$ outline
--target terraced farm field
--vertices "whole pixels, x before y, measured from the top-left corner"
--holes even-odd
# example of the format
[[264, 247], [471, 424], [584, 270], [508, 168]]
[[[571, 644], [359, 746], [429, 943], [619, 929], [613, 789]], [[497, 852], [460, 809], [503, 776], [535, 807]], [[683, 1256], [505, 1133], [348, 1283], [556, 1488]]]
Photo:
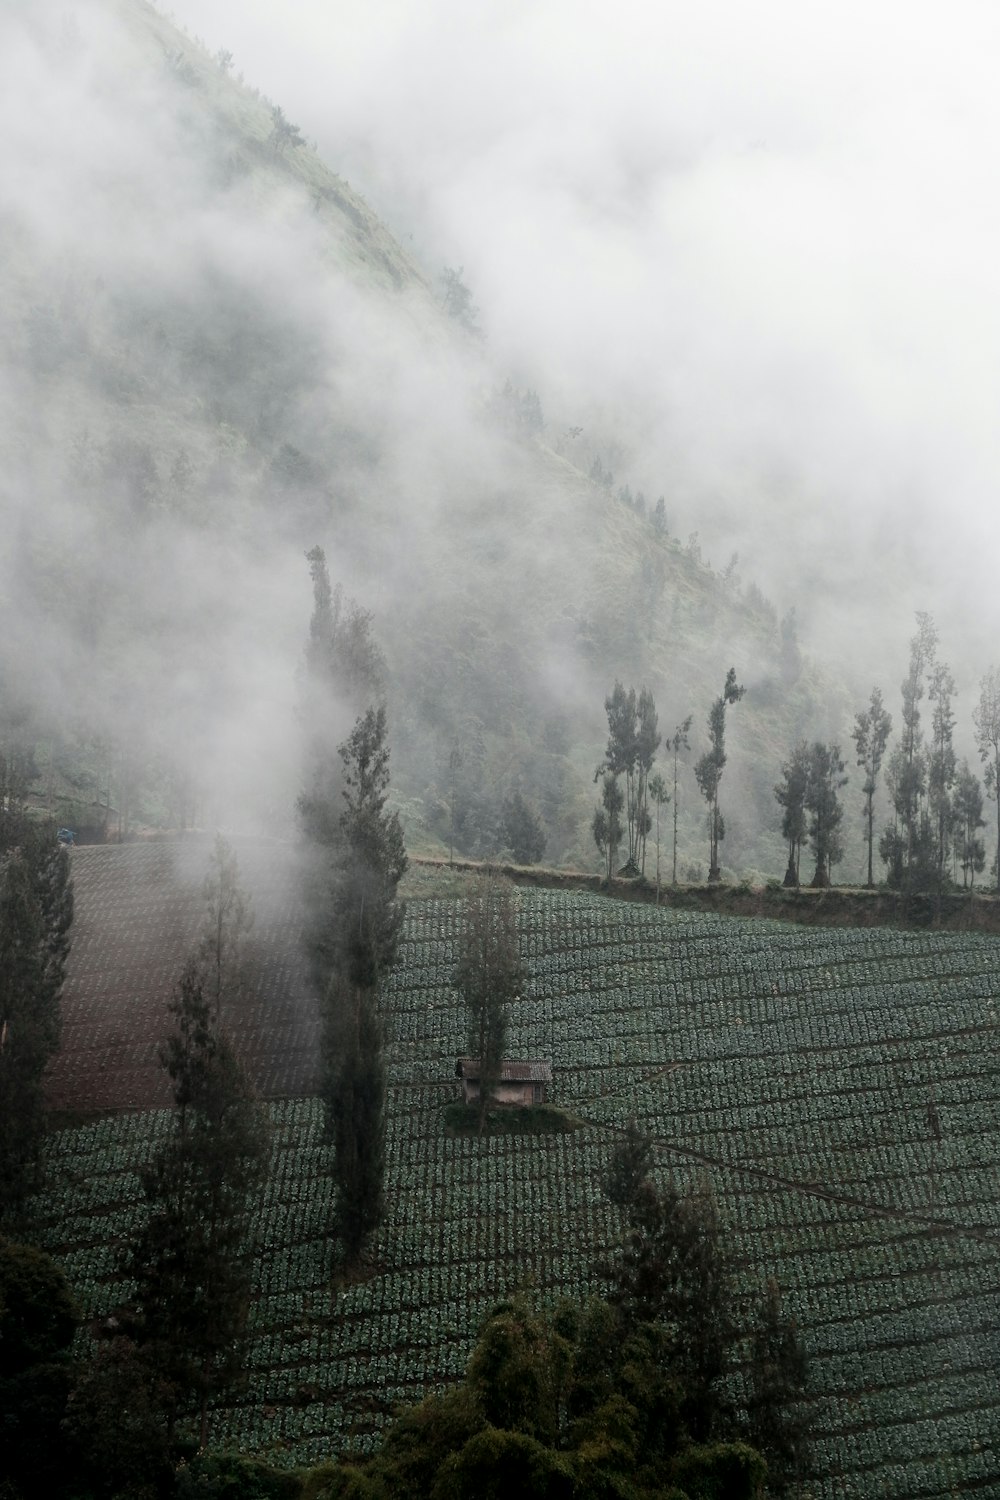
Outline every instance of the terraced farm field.
[[[313, 1101], [276, 1102], [273, 1175], [261, 1212], [249, 1390], [215, 1417], [213, 1438], [294, 1462], [370, 1446], [393, 1408], [462, 1371], [481, 1315], [506, 1292], [529, 1279], [543, 1296], [600, 1289], [593, 1265], [620, 1229], [598, 1183], [613, 1135], [634, 1112], [657, 1143], [658, 1169], [685, 1181], [707, 1172], [715, 1187], [740, 1277], [747, 1288], [773, 1272], [800, 1322], [810, 1352], [817, 1475], [806, 1491], [816, 1497], [1000, 1495], [1000, 1209], [997, 1036], [1000, 940], [991, 937], [865, 929], [818, 930], [614, 902], [588, 893], [522, 893], [522, 945], [532, 978], [510, 1024], [510, 1055], [551, 1058], [557, 1098], [589, 1123], [570, 1137], [447, 1138], [440, 1123], [465, 1027], [450, 984], [460, 912], [456, 902], [417, 901], [409, 911], [400, 965], [389, 986], [391, 1109], [387, 1222], [377, 1241], [377, 1274], [331, 1299], [325, 1233], [330, 1193]], [[62, 1132], [51, 1141], [51, 1188], [39, 1205], [48, 1247], [59, 1254], [92, 1316], [110, 1309], [126, 1289], [114, 1278], [115, 1243], [141, 1212], [135, 1168], [167, 1116], [145, 1112]]]

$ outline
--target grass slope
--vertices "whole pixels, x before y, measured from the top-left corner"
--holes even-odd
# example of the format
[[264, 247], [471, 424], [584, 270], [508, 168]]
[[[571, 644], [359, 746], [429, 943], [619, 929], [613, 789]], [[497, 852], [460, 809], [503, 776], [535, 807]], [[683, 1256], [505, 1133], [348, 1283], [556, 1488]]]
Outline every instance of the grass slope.
[[[716, 1190], [741, 1282], [747, 1290], [773, 1272], [800, 1322], [811, 1356], [817, 1473], [810, 1495], [923, 1497], [995, 1492], [1000, 1480], [998, 1205], [997, 939], [978, 935], [847, 929], [814, 931], [705, 913], [658, 910], [578, 892], [524, 892], [520, 919], [531, 984], [511, 1016], [510, 1054], [553, 1059], [556, 1101], [588, 1122], [572, 1135], [453, 1138], [441, 1124], [464, 1022], [449, 983], [461, 908], [453, 901], [422, 901], [410, 907], [400, 965], [391, 982], [389, 1217], [375, 1244], [376, 1271], [368, 1280], [331, 1296], [325, 1227], [331, 1208], [315, 1101], [277, 1103], [274, 1172], [261, 1211], [249, 1389], [214, 1418], [213, 1438], [292, 1463], [369, 1445], [393, 1408], [462, 1371], [480, 1317], [498, 1297], [528, 1280], [545, 1296], [599, 1289], [593, 1263], [620, 1231], [598, 1185], [611, 1139], [633, 1111], [657, 1142], [657, 1171], [687, 1180], [708, 1172]], [[91, 1316], [110, 1310], [124, 1289], [114, 1280], [114, 1242], [140, 1215], [134, 1166], [168, 1118], [157, 1113], [108, 1119], [52, 1138], [49, 1191], [38, 1202], [46, 1247], [60, 1255]]]

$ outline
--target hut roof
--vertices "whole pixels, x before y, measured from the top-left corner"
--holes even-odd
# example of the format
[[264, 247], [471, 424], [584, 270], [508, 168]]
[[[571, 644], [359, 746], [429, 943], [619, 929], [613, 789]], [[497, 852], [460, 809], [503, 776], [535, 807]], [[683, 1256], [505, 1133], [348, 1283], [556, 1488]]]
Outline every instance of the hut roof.
[[[552, 1079], [552, 1066], [549, 1060], [523, 1060], [521, 1061], [506, 1061], [501, 1065], [499, 1082], [527, 1082], [550, 1083]], [[476, 1058], [460, 1058], [456, 1060], [455, 1076], [471, 1081], [478, 1080], [481, 1072], [480, 1060]]]

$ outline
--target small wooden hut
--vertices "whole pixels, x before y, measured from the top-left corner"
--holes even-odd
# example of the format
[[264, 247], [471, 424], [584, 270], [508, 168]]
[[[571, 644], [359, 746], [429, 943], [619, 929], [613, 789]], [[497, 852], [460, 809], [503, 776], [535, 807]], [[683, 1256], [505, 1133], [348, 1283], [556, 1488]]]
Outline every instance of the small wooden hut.
[[[493, 1099], [497, 1104], [524, 1107], [547, 1102], [548, 1088], [552, 1081], [552, 1062], [541, 1060], [525, 1061], [505, 1061], [501, 1066], [499, 1081], [493, 1091]], [[467, 1104], [479, 1099], [481, 1070], [479, 1058], [459, 1057], [456, 1062], [455, 1075], [461, 1080], [463, 1101]]]

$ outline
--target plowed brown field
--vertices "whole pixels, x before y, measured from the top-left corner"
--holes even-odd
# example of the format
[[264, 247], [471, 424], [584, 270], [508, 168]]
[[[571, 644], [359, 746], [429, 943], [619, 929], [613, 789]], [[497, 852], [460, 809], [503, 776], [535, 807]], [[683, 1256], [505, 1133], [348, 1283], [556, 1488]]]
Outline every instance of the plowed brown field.
[[[62, 1004], [63, 1042], [47, 1076], [48, 1101], [52, 1110], [76, 1113], [162, 1106], [170, 1103], [169, 1081], [158, 1063], [158, 1046], [172, 1025], [167, 1008], [181, 971], [196, 942], [204, 911], [202, 888], [213, 844], [207, 839], [187, 841], [76, 848], [71, 853], [75, 906], [72, 946]], [[237, 1014], [222, 1019], [261, 1094], [269, 1098], [306, 1095], [315, 1088], [319, 1023], [302, 956], [300, 910], [292, 846], [275, 842], [233, 840], [242, 885], [251, 898], [256, 921], [246, 944], [246, 983]]]

